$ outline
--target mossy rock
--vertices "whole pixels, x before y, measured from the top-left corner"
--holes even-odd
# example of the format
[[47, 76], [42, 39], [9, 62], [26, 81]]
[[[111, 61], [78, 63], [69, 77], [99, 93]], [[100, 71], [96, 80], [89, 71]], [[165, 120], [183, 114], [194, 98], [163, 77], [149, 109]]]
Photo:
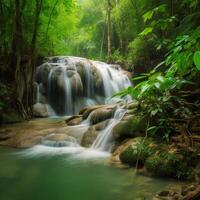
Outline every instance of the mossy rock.
[[9, 111], [1, 113], [1, 117], [0, 118], [1, 118], [1, 122], [2, 124], [5, 123], [16, 123], [24, 121], [23, 117], [16, 111], [14, 110], [10, 110], [12, 111]]
[[142, 136], [140, 135], [144, 134], [147, 122], [145, 117], [143, 116], [137, 115], [139, 116], [132, 115], [128, 115], [130, 116], [125, 116], [113, 129], [113, 134], [116, 140], [117, 139], [127, 137], [131, 137]]
[[186, 163], [182, 160], [182, 156], [179, 154], [174, 153], [165, 151], [161, 151], [163, 152], [158, 152], [155, 154], [154, 154], [147, 158], [146, 162], [145, 160], [145, 165], [146, 169], [154, 175], [156, 176], [163, 177], [171, 177], [180, 179], [184, 180], [193, 178], [193, 171], [191, 167], [189, 167], [187, 163]]
[[144, 164], [146, 159], [156, 151], [156, 149], [157, 145], [151, 140], [153, 139], [145, 139], [141, 137], [137, 137], [139, 138], [135, 138], [131, 145], [130, 145], [119, 155], [121, 162], [132, 165], [134, 166], [137, 162], [138, 160], [139, 165], [143, 165]]

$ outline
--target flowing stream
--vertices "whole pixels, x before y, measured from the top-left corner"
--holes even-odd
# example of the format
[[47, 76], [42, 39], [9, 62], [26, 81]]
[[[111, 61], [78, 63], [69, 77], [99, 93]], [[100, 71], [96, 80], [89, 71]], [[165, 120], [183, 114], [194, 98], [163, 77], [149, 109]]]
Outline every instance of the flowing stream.
[[102, 151], [106, 151], [110, 152], [111, 150], [113, 139], [114, 141], [112, 134], [113, 127], [118, 123], [119, 123], [121, 119], [122, 119], [126, 112], [126, 110], [124, 109], [117, 109], [115, 112], [113, 119], [111, 119], [111, 121], [107, 127], [102, 131], [99, 134], [97, 138], [92, 145], [91, 149], [96, 149]]

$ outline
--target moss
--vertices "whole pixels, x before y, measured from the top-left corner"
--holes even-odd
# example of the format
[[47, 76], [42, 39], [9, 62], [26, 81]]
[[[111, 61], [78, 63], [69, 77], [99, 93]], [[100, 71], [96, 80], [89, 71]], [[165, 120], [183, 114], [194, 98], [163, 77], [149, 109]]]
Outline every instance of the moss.
[[188, 166], [188, 164], [183, 162], [181, 156], [178, 154], [166, 152], [161, 151], [163, 152], [160, 152], [150, 156], [146, 161], [145, 164], [145, 166], [149, 172], [150, 172], [154, 175], [162, 177], [171, 177], [180, 179], [184, 180], [193, 178], [193, 172], [192, 168]]
[[2, 125], [4, 123], [15, 123], [24, 121], [24, 120], [20, 114], [14, 110], [9, 110], [11, 111], [1, 113], [1, 121]]
[[142, 136], [140, 135], [144, 134], [147, 122], [145, 117], [143, 116], [137, 115], [139, 116], [133, 116], [127, 119], [122, 120], [122, 121], [115, 126], [113, 130], [113, 134], [116, 139], [126, 137], [133, 137]]
[[155, 145], [151, 147], [150, 144], [152, 144], [152, 140], [150, 139], [143, 140], [145, 139], [143, 138], [135, 138], [134, 142], [120, 154], [120, 160], [124, 163], [130, 164], [131, 165], [135, 165], [137, 162], [138, 159], [140, 165], [142, 165], [144, 164], [146, 159], [155, 152], [156, 148], [156, 146]]

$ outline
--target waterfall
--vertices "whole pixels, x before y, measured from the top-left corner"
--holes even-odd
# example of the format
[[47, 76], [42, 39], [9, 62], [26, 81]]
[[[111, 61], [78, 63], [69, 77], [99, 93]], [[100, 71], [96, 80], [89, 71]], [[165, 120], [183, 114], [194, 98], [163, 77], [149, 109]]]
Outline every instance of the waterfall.
[[36, 104], [40, 103], [40, 83], [39, 85], [36, 81]]
[[[97, 61], [94, 61], [83, 58], [68, 56], [63, 56], [61, 57], [57, 57], [47, 58], [47, 62], [43, 64], [37, 68], [36, 78], [37, 86], [37, 94], [38, 92], [38, 86], [42, 86], [44, 100], [42, 104], [48, 104], [50, 108], [54, 111], [56, 115], [60, 116], [64, 116], [68, 115], [78, 114], [80, 110], [87, 106], [91, 105], [100, 104], [105, 104], [112, 95], [132, 85], [128, 77], [120, 67], [114, 67], [105, 63]], [[36, 98], [36, 102], [38, 102], [38, 95]]]
[[90, 148], [102, 151], [110, 151], [111, 149], [111, 145], [113, 140], [112, 131], [115, 125], [120, 122], [120, 121], [124, 116], [127, 110], [119, 108], [115, 111], [114, 118], [110, 120], [110, 124], [104, 129], [106, 130], [101, 131], [96, 139], [92, 145], [92, 147]]
[[86, 86], [87, 90], [86, 88], [87, 97], [90, 98], [92, 97], [94, 92], [93, 81], [92, 73], [90, 67], [90, 65], [86, 64], [84, 68], [86, 79]]
[[65, 85], [66, 88], [65, 93], [65, 114], [68, 115], [74, 114], [73, 113], [72, 97], [72, 92], [71, 81], [69, 77], [68, 76], [67, 72], [66, 67], [63, 67], [63, 73]]

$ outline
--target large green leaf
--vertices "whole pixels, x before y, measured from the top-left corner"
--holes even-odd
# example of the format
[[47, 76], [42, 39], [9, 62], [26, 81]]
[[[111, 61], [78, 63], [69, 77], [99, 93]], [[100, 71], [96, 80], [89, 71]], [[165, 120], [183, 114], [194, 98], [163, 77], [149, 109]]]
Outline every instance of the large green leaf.
[[200, 51], [196, 51], [193, 58], [195, 66], [196, 66], [199, 71], [200, 69]]

